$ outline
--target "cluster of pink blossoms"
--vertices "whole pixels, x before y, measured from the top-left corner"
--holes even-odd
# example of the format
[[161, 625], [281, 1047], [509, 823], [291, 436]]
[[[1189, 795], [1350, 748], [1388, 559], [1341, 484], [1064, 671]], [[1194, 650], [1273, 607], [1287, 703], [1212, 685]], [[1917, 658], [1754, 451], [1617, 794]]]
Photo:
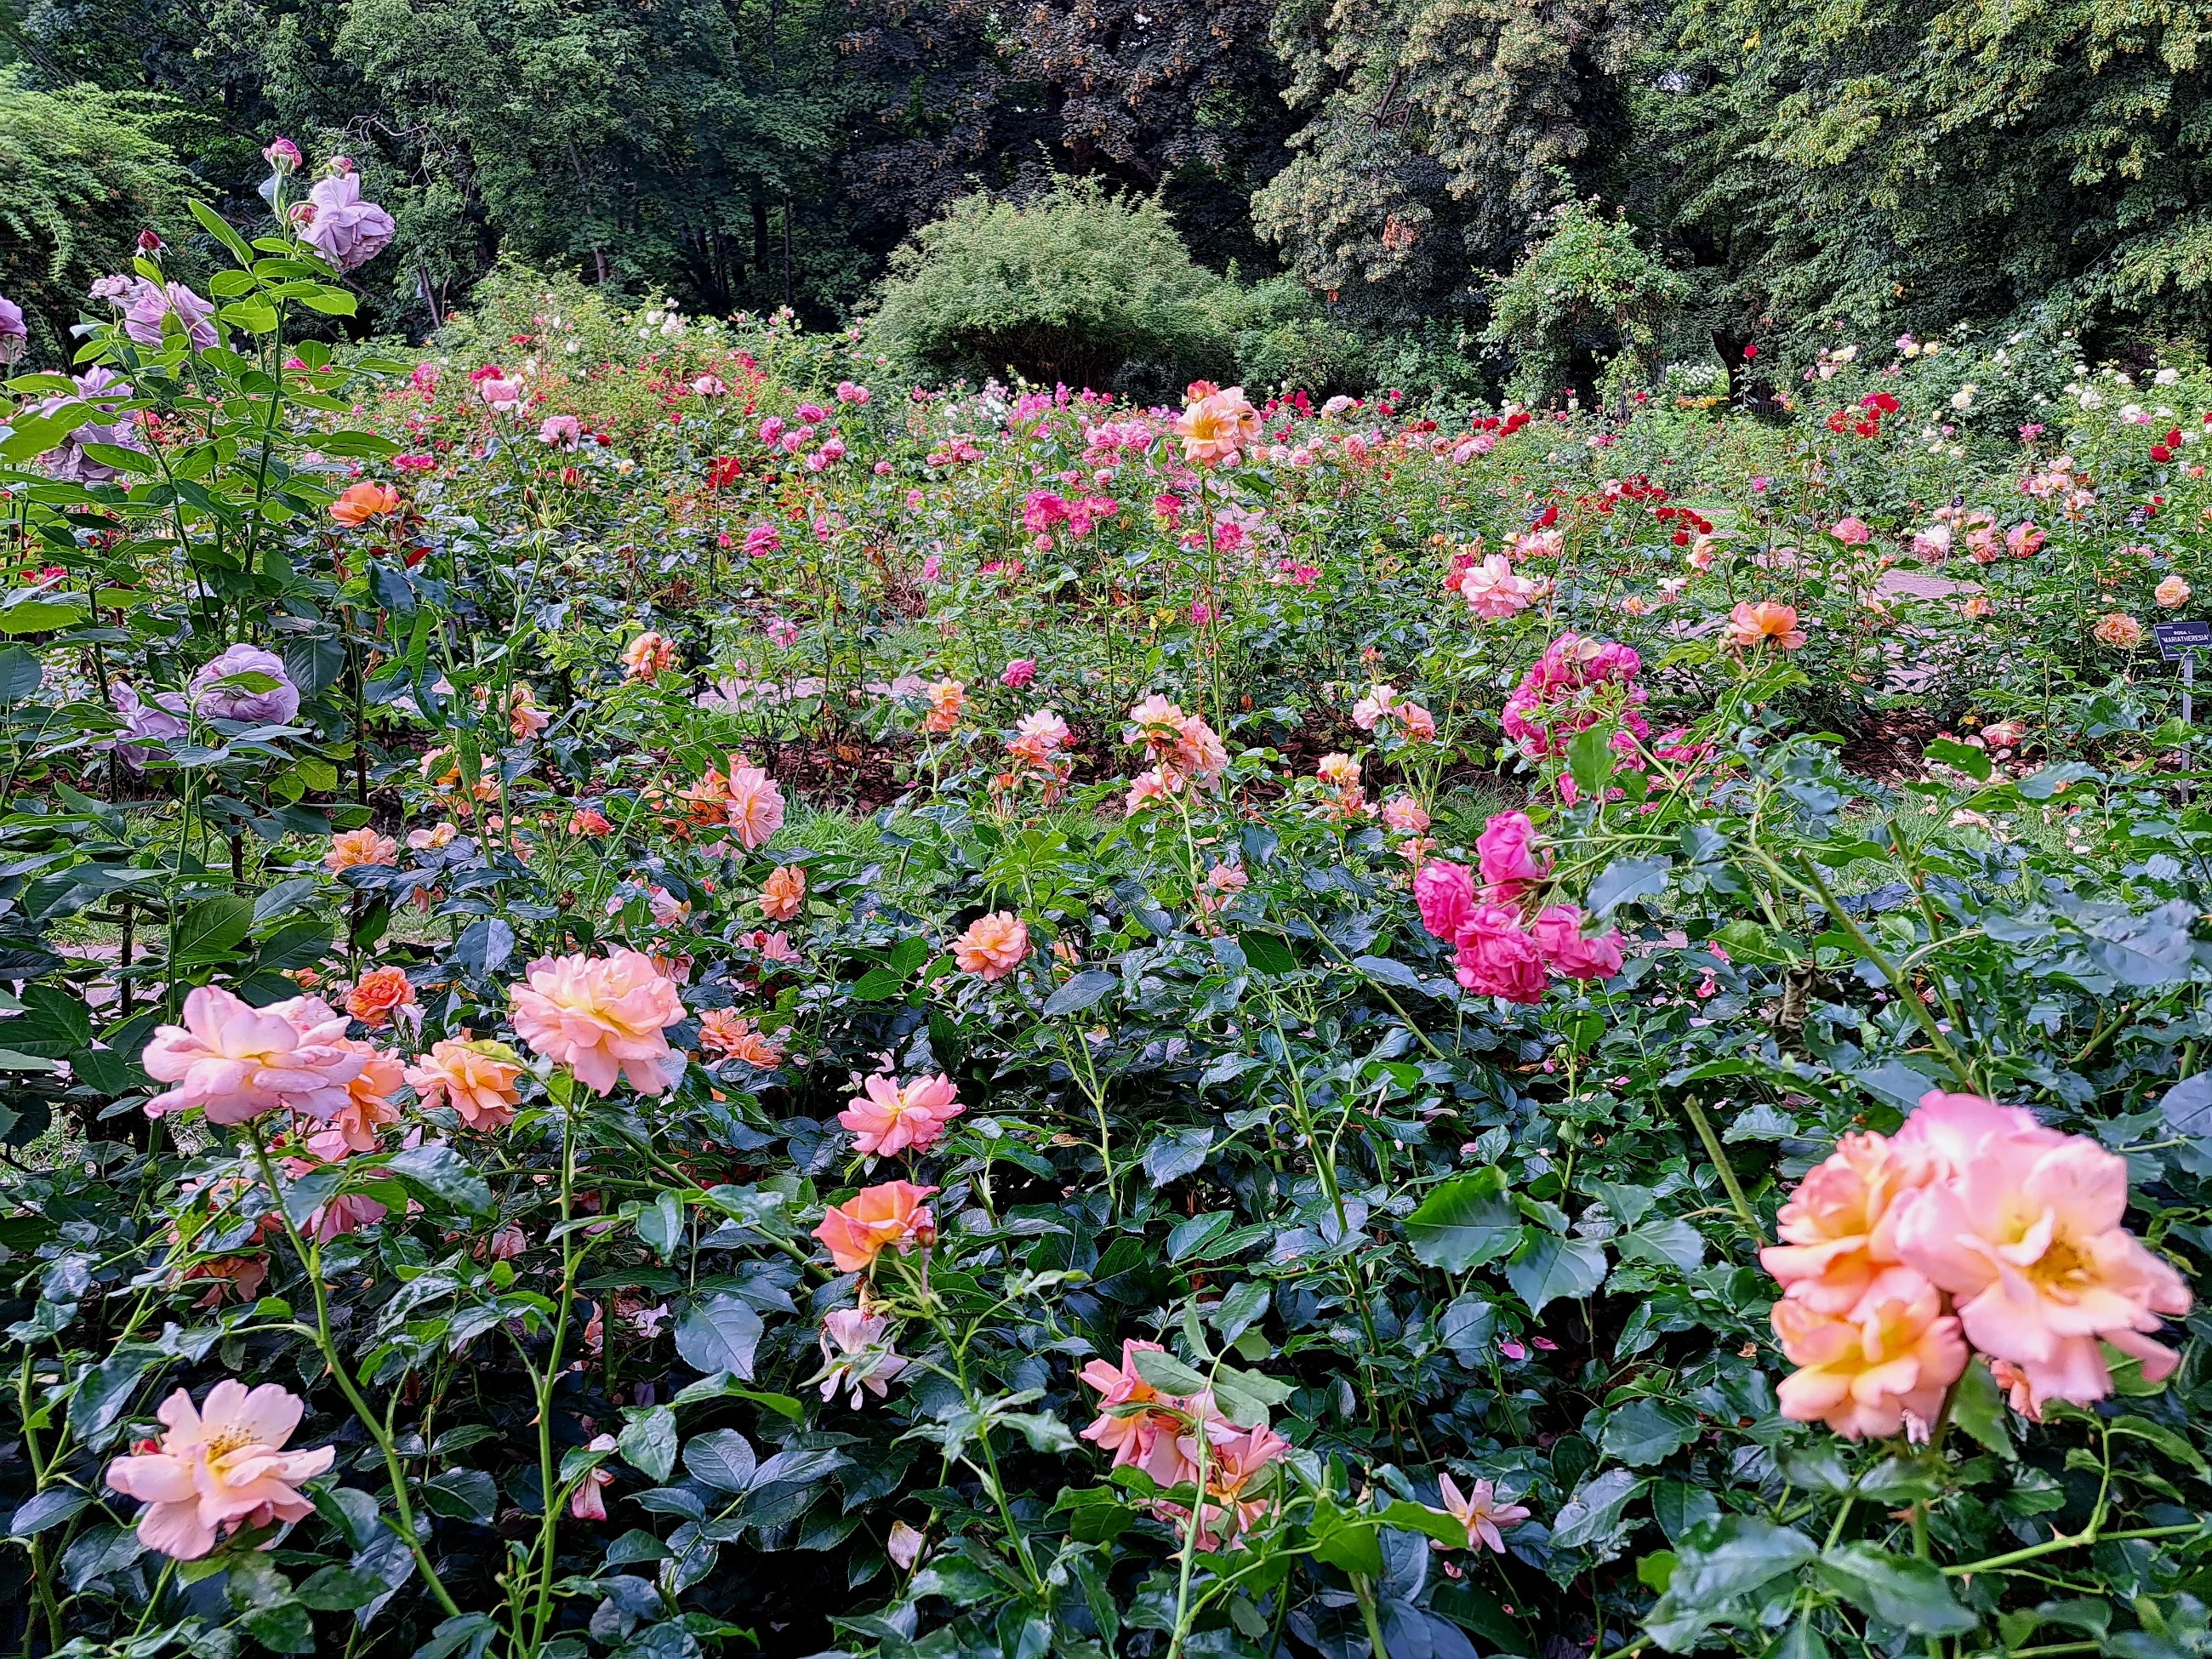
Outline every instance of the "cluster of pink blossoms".
[[1638, 653], [1627, 646], [1569, 634], [1554, 640], [1525, 675], [1503, 708], [1502, 729], [1530, 760], [1561, 756], [1574, 735], [1600, 722], [1616, 721], [1624, 728], [1612, 739], [1615, 750], [1633, 755], [1638, 742], [1650, 737], [1650, 727], [1639, 711], [1649, 693], [1637, 680], [1642, 665]]
[[1414, 895], [1425, 926], [1431, 934], [1456, 946], [1455, 976], [1463, 989], [1528, 1005], [1541, 1000], [1551, 975], [1587, 981], [1610, 978], [1622, 969], [1622, 940], [1616, 929], [1594, 938], [1584, 936], [1584, 915], [1577, 906], [1564, 903], [1546, 907], [1523, 925], [1529, 898], [1550, 875], [1551, 856], [1535, 848], [1534, 826], [1525, 813], [1516, 811], [1492, 816], [1477, 842], [1477, 871], [1439, 858], [1425, 860], [1414, 876]]
[[1041, 546], [1048, 545], [1054, 529], [1064, 525], [1070, 538], [1085, 538], [1099, 521], [1114, 517], [1121, 510], [1119, 501], [1100, 495], [1081, 495], [1072, 501], [1052, 490], [1031, 491], [1025, 496], [1023, 516], [1024, 529], [1040, 539]]
[[[1262, 1476], [1290, 1448], [1290, 1442], [1267, 1426], [1240, 1427], [1223, 1415], [1209, 1392], [1185, 1397], [1160, 1393], [1142, 1377], [1135, 1360], [1140, 1352], [1164, 1352], [1160, 1344], [1126, 1339], [1121, 1365], [1094, 1358], [1081, 1372], [1081, 1380], [1100, 1392], [1100, 1415], [1080, 1433], [1112, 1454], [1113, 1466], [1139, 1468], [1163, 1489], [1202, 1484], [1203, 1495], [1197, 1537], [1200, 1548], [1218, 1550], [1257, 1522], [1272, 1506]], [[1188, 1507], [1156, 1501], [1152, 1510], [1160, 1519], [1186, 1524], [1193, 1518]]]
[[1974, 1349], [1985, 1356], [2015, 1409], [2033, 1419], [2051, 1399], [2087, 1404], [2112, 1391], [2105, 1345], [2138, 1361], [2146, 1380], [2162, 1381], [2179, 1356], [2150, 1339], [2164, 1316], [2185, 1315], [2192, 1303], [2180, 1273], [2125, 1230], [2126, 1163], [2088, 1139], [2045, 1128], [2027, 1110], [1966, 1094], [1929, 1091], [1896, 1134], [1851, 1133], [1800, 1186], [1779, 1214], [1780, 1243], [1762, 1251], [1762, 1262], [1785, 1288], [1771, 1316], [1785, 1355], [1799, 1368], [1778, 1389], [1783, 1413], [1799, 1421], [1823, 1421], [1847, 1438], [1927, 1433]]
[[1224, 744], [1200, 714], [1186, 714], [1178, 705], [1155, 693], [1140, 701], [1129, 710], [1130, 726], [1123, 731], [1123, 742], [1145, 744], [1154, 764], [1133, 779], [1125, 808], [1130, 816], [1157, 802], [1181, 793], [1194, 781], [1207, 786], [1217, 783], [1226, 771], [1229, 757]]

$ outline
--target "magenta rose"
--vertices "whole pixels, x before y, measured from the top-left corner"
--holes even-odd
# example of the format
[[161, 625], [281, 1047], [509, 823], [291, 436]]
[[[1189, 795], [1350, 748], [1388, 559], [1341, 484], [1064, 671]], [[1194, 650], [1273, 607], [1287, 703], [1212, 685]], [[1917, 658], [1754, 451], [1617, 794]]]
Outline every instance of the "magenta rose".
[[1583, 912], [1573, 905], [1556, 905], [1547, 908], [1537, 917], [1531, 930], [1540, 957], [1551, 969], [1570, 979], [1595, 981], [1610, 978], [1620, 972], [1623, 964], [1622, 941], [1617, 928], [1594, 939], [1583, 935]]
[[1476, 907], [1461, 927], [1455, 977], [1464, 988], [1475, 994], [1495, 996], [1516, 1003], [1533, 1004], [1541, 1000], [1547, 981], [1534, 939], [1521, 927], [1513, 912], [1498, 904]]

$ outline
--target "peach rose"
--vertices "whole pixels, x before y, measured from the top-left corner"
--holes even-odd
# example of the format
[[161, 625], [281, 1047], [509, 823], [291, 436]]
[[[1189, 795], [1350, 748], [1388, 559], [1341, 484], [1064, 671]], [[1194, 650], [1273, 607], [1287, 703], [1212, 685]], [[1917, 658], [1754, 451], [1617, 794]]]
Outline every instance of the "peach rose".
[[626, 678], [645, 684], [652, 684], [659, 675], [672, 671], [676, 662], [675, 645], [658, 632], [648, 630], [634, 638], [620, 654]]
[[1845, 1316], [1857, 1304], [1879, 1275], [1899, 1264], [1894, 1239], [1899, 1199], [1925, 1186], [1937, 1171], [1937, 1163], [1925, 1151], [1869, 1133], [1844, 1135], [1827, 1160], [1808, 1174], [1778, 1215], [1778, 1231], [1784, 1243], [1761, 1249], [1760, 1261], [1792, 1298], [1826, 1316]]
[[966, 693], [963, 683], [947, 678], [931, 684], [926, 694], [930, 708], [924, 721], [924, 730], [935, 734], [948, 733], [956, 728], [966, 704]]
[[319, 1157], [334, 1160], [349, 1152], [367, 1152], [379, 1146], [382, 1129], [400, 1121], [402, 1112], [391, 1098], [407, 1081], [401, 1060], [365, 1042], [349, 1041], [346, 1046], [362, 1057], [362, 1069], [348, 1085], [348, 1101], [316, 1132], [307, 1137], [307, 1146]]
[[841, 1273], [868, 1269], [884, 1248], [895, 1246], [902, 1250], [929, 1247], [935, 1239], [933, 1217], [923, 1201], [939, 1189], [918, 1187], [902, 1180], [866, 1188], [845, 1205], [830, 1208], [813, 1234], [824, 1244]]
[[908, 1150], [925, 1152], [941, 1137], [948, 1122], [967, 1109], [957, 1099], [955, 1086], [946, 1076], [926, 1077], [902, 1085], [896, 1077], [880, 1074], [866, 1079], [864, 1096], [853, 1099], [837, 1121], [854, 1135], [855, 1150], [864, 1154], [889, 1157]]
[[763, 1070], [773, 1070], [782, 1066], [784, 1056], [781, 1048], [756, 1028], [754, 1022], [727, 1009], [715, 1009], [701, 1014], [700, 1047], [706, 1051]]
[[765, 880], [759, 903], [763, 915], [771, 921], [788, 921], [796, 917], [802, 908], [807, 889], [805, 868], [796, 864], [778, 866]]
[[2124, 1160], [2087, 1139], [1996, 1118], [2009, 1110], [1978, 1102], [1988, 1109], [1982, 1132], [1967, 1139], [1949, 1179], [1926, 1189], [1903, 1212], [1894, 1236], [1902, 1261], [1954, 1297], [1964, 1334], [1979, 1351], [2016, 1367], [2036, 1403], [2055, 1398], [2085, 1404], [2107, 1395], [2112, 1385], [2100, 1343], [2139, 1359], [2146, 1379], [2159, 1382], [2179, 1364], [2173, 1352], [2149, 1340], [2165, 1316], [2186, 1314], [2192, 1300], [2180, 1273], [2124, 1229], [2129, 1176]]
[[220, 1535], [240, 1528], [302, 1521], [313, 1512], [313, 1503], [297, 1490], [301, 1484], [331, 1469], [337, 1455], [332, 1446], [288, 1452], [282, 1449], [303, 1415], [302, 1401], [278, 1384], [266, 1383], [248, 1390], [241, 1382], [226, 1378], [210, 1389], [203, 1409], [196, 1410], [188, 1392], [179, 1388], [156, 1409], [166, 1431], [158, 1442], [143, 1442], [138, 1453], [111, 1462], [105, 1477], [109, 1488], [147, 1503], [137, 1519], [137, 1534], [147, 1547], [176, 1559], [196, 1559], [210, 1553]]
[[211, 1122], [234, 1126], [283, 1107], [319, 1118], [328, 1118], [349, 1103], [349, 1085], [364, 1067], [364, 1060], [344, 1038], [348, 1021], [316, 998], [302, 996], [256, 1009], [222, 987], [202, 986], [187, 994], [182, 1025], [159, 1026], [144, 1050], [141, 1064], [153, 1079], [176, 1085], [148, 1101], [145, 1109], [149, 1117], [199, 1106]]
[[388, 964], [367, 971], [347, 995], [345, 1002], [347, 1012], [370, 1029], [378, 1030], [389, 1024], [398, 1010], [417, 1006], [416, 994], [404, 969]]
[[1876, 1277], [1850, 1315], [1823, 1314], [1807, 1301], [1786, 1297], [1774, 1304], [1771, 1319], [1787, 1357], [1799, 1368], [1777, 1390], [1782, 1414], [1797, 1422], [1823, 1421], [1848, 1439], [1896, 1435], [1904, 1427], [1923, 1433], [1940, 1412], [1947, 1390], [1963, 1371], [1968, 1354], [1955, 1317], [1942, 1312], [1942, 1301], [1933, 1284], [1908, 1267], [1893, 1267]]
[[2161, 608], [2176, 609], [2186, 604], [2191, 597], [2192, 590], [2189, 583], [2179, 574], [2169, 574], [2160, 581], [2154, 592], [2155, 603]]
[[497, 1042], [468, 1041], [465, 1032], [463, 1040], [445, 1039], [433, 1044], [421, 1065], [406, 1068], [405, 1078], [424, 1107], [449, 1104], [470, 1127], [487, 1131], [501, 1128], [512, 1120], [520, 1098], [517, 1084], [523, 1069], [511, 1049]]
[[726, 822], [736, 830], [738, 841], [748, 850], [757, 850], [772, 839], [785, 822], [786, 803], [779, 787], [763, 769], [734, 766], [727, 782]]
[[1808, 642], [1806, 634], [1798, 628], [1798, 614], [1793, 606], [1770, 601], [1762, 601], [1757, 604], [1740, 603], [1731, 611], [1723, 632], [1727, 644], [1748, 649], [1770, 641], [1784, 651], [1795, 651]]
[[322, 861], [326, 870], [334, 874], [349, 868], [368, 866], [392, 866], [397, 865], [399, 848], [396, 840], [366, 827], [334, 835]]
[[374, 518], [397, 511], [400, 502], [397, 489], [387, 484], [365, 481], [350, 485], [331, 504], [330, 514], [338, 524], [349, 527], [361, 526]]
[[676, 988], [647, 956], [617, 946], [603, 960], [580, 955], [533, 961], [527, 971], [527, 982], [509, 988], [516, 1033], [534, 1052], [572, 1070], [578, 1080], [599, 1095], [611, 1094], [618, 1077], [624, 1077], [641, 1095], [659, 1095], [673, 1087], [665, 1029], [686, 1017]]
[[1001, 911], [989, 914], [973, 921], [954, 943], [954, 955], [959, 969], [992, 982], [1012, 975], [1029, 954], [1030, 940], [1024, 923], [1013, 912]]
[[1204, 394], [1192, 401], [1173, 426], [1173, 432], [1182, 440], [1185, 461], [1197, 465], [1236, 464], [1242, 453], [1248, 451], [1261, 440], [1261, 418], [1239, 386]]
[[[1101, 1358], [1091, 1360], [1080, 1372], [1080, 1380], [1100, 1393], [1100, 1414], [1079, 1435], [1112, 1454], [1112, 1467], [1139, 1467], [1164, 1488], [1196, 1481], [1196, 1463], [1185, 1456], [1185, 1436], [1191, 1408], [1200, 1402], [1161, 1394], [1141, 1377], [1134, 1357], [1140, 1352], [1165, 1352], [1161, 1344], [1125, 1338], [1122, 1361], [1118, 1367]], [[1114, 1409], [1158, 1405], [1158, 1410]]]
[[2132, 617], [2123, 612], [2110, 612], [2100, 617], [2093, 629], [2094, 636], [2100, 642], [2115, 649], [2131, 650], [2140, 646], [2146, 632], [2142, 624]]

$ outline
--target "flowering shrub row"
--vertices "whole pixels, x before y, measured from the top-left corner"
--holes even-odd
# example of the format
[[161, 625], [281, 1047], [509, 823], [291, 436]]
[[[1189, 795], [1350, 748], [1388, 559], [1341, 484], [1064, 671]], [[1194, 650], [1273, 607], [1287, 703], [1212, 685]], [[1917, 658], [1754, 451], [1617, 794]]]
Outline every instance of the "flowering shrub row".
[[[22, 583], [0, 607], [0, 709], [11, 744], [0, 946], [16, 988], [4, 1012], [7, 1615], [27, 1652], [526, 1655], [1461, 1655], [1936, 1649], [2189, 1654], [2202, 1645], [2205, 1382], [2192, 1279], [2206, 1246], [2206, 820], [2141, 661], [2084, 635], [2079, 576], [2148, 617], [2202, 550], [2185, 410], [2141, 458], [2131, 418], [2045, 435], [1901, 433], [1994, 393], [1936, 382], [1918, 343], [1875, 388], [1839, 350], [1807, 383], [1862, 414], [1782, 432], [1652, 408], [1621, 423], [1267, 401], [1200, 384], [1179, 411], [1047, 393], [890, 392], [842, 341], [539, 313], [495, 362], [379, 358], [301, 338], [389, 227], [337, 169], [306, 216], [283, 210], [298, 157], [274, 149], [270, 234], [207, 226], [235, 260], [206, 303], [172, 293], [153, 247], [74, 378], [22, 375], [0, 451]], [[1945, 723], [1878, 778], [1814, 721]], [[2033, 507], [1951, 507], [1901, 511], [2018, 473]], [[1883, 561], [1972, 575], [1941, 595], [1901, 593]]]

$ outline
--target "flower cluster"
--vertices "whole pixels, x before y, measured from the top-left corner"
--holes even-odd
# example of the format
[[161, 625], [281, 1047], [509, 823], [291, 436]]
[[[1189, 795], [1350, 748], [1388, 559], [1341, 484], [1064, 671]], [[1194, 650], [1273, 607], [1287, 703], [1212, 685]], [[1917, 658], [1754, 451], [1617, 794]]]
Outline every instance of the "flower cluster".
[[1650, 736], [1649, 726], [1638, 710], [1649, 695], [1638, 680], [1642, 661], [1632, 647], [1568, 633], [1553, 641], [1525, 674], [1503, 708], [1503, 731], [1530, 760], [1562, 756], [1573, 735], [1605, 722], [1620, 726], [1612, 739], [1616, 750], [1633, 754], [1638, 743]]
[[1589, 936], [1584, 913], [1571, 903], [1552, 904], [1527, 917], [1534, 894], [1550, 875], [1550, 855], [1535, 848], [1534, 825], [1524, 812], [1494, 815], [1478, 840], [1476, 871], [1443, 859], [1428, 859], [1414, 875], [1414, 896], [1425, 926], [1431, 934], [1455, 946], [1455, 977], [1464, 989], [1527, 1005], [1540, 1001], [1551, 975], [1588, 981], [1610, 978], [1623, 966], [1622, 942], [1617, 929]]
[[1824, 1421], [1845, 1437], [1926, 1433], [1975, 1350], [1986, 1357], [2016, 1409], [2034, 1419], [2051, 1399], [2088, 1404], [2112, 1389], [2106, 1346], [2137, 1363], [2148, 1381], [2170, 1375], [2179, 1356], [2150, 1339], [2164, 1316], [2186, 1314], [2192, 1302], [2179, 1273], [2123, 1227], [2129, 1180], [2125, 1161], [2086, 1138], [2048, 1129], [2026, 1110], [1966, 1094], [1930, 1091], [1895, 1135], [1852, 1133], [1802, 1182], [1779, 1214], [1780, 1243], [1762, 1251], [1762, 1262], [1785, 1288], [1771, 1316], [1786, 1356], [1799, 1368], [1779, 1389], [1784, 1413], [1800, 1421]]
[[[1195, 1536], [1200, 1549], [1218, 1550], [1255, 1524], [1272, 1507], [1265, 1473], [1291, 1449], [1288, 1440], [1265, 1425], [1238, 1426], [1224, 1415], [1209, 1392], [1185, 1396], [1163, 1393], [1145, 1380], [1137, 1364], [1139, 1352], [1164, 1352], [1160, 1344], [1125, 1339], [1121, 1365], [1094, 1358], [1083, 1369], [1080, 1379], [1100, 1394], [1100, 1414], [1079, 1434], [1112, 1454], [1112, 1466], [1138, 1468], [1164, 1491], [1187, 1486], [1202, 1490]], [[1188, 1525], [1193, 1518], [1189, 1507], [1163, 1499], [1150, 1505], [1156, 1516]]]
[[1154, 764], [1132, 780], [1125, 806], [1130, 817], [1154, 803], [1181, 793], [1194, 782], [1209, 786], [1218, 783], [1228, 768], [1226, 745], [1200, 715], [1185, 713], [1180, 706], [1155, 693], [1131, 708], [1122, 741], [1144, 744]]

